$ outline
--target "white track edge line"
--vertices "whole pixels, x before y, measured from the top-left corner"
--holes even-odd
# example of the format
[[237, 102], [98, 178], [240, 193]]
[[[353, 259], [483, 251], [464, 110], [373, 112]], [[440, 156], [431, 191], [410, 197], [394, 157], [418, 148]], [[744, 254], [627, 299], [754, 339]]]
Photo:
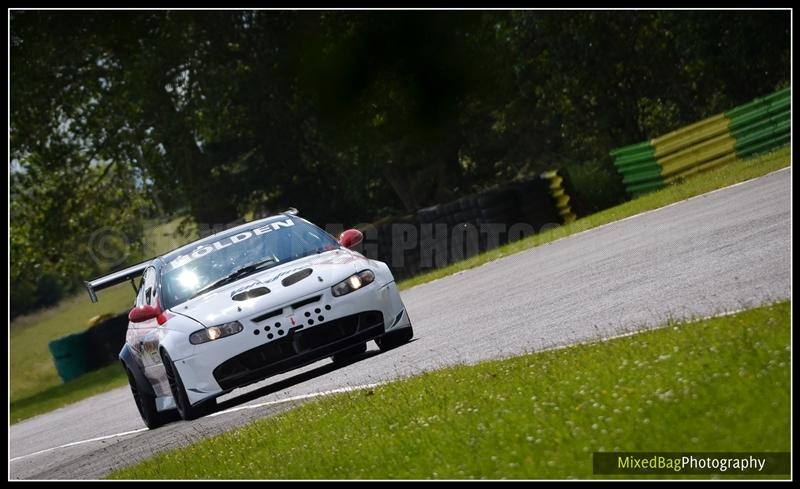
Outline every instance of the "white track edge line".
[[[327, 391], [296, 396], [278, 400], [270, 401], [252, 405], [248, 405], [232, 408], [211, 414], [207, 417], [212, 417], [247, 409], [256, 409], [261, 407], [317, 397], [339, 393], [348, 392], [375, 387], [383, 383], [374, 383], [364, 385], [339, 388]], [[34, 456], [69, 447], [133, 434], [148, 430], [148, 428], [142, 428], [140, 429], [83, 440], [69, 443], [9, 459], [9, 463]]]
[[91, 439], [68, 443], [60, 446], [41, 450], [33, 453], [16, 457], [9, 459], [9, 462], [11, 462], [37, 455], [60, 449], [83, 444], [118, 437], [120, 437], [148, 430], [148, 427], [135, 430], [93, 438]]

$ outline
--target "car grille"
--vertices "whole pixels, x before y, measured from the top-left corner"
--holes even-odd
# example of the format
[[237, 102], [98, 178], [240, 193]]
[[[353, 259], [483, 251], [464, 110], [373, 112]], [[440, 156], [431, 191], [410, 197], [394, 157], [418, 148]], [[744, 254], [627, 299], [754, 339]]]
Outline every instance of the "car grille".
[[[283, 308], [279, 308], [253, 318], [252, 317], [252, 321], [256, 322], [260, 322], [273, 317], [280, 316], [283, 312]], [[322, 295], [317, 295], [291, 304], [292, 309], [298, 309], [304, 306], [321, 300]]]
[[382, 312], [378, 311], [369, 311], [336, 319], [306, 330], [290, 330], [287, 336], [270, 342], [242, 353], [222, 363], [214, 369], [213, 374], [220, 386], [226, 390], [245, 385], [279, 373], [299, 367], [325, 357], [353, 345], [370, 340], [384, 333]]

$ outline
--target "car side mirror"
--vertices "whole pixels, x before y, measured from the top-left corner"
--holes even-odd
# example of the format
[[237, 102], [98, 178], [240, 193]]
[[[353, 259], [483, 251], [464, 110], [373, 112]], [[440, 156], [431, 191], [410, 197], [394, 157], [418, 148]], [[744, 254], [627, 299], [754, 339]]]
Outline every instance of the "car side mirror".
[[363, 234], [359, 230], [353, 229], [348, 229], [343, 232], [340, 236], [339, 240], [339, 244], [345, 248], [352, 249], [363, 241]]
[[152, 319], [156, 318], [161, 312], [158, 308], [151, 305], [146, 304], [140, 307], [134, 307], [129, 313], [128, 318], [130, 322], [137, 323], [143, 322]]

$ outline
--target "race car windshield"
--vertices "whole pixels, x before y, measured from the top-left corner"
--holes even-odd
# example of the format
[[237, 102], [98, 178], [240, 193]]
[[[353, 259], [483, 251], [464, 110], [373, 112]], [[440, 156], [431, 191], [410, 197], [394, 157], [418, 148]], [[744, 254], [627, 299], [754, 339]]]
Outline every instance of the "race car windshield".
[[165, 257], [165, 265], [162, 270], [162, 296], [164, 307], [168, 309], [222, 285], [241, 278], [307, 256], [339, 248], [338, 242], [319, 228], [299, 219], [287, 218], [272, 221], [254, 228], [225, 236], [209, 238], [192, 248]]

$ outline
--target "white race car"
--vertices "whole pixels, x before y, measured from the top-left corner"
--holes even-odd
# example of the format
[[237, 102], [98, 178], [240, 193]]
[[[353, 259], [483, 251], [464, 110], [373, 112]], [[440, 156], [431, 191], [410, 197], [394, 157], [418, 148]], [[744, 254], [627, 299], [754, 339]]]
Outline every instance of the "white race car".
[[[330, 357], [337, 363], [365, 352], [367, 342], [374, 339], [381, 351], [393, 348], [411, 340], [414, 331], [388, 265], [368, 258], [350, 249], [362, 241], [362, 234], [353, 228], [343, 232], [339, 240], [292, 212], [254, 221], [192, 243], [148, 261], [86, 283], [92, 302], [97, 301], [96, 291], [130, 280], [137, 293], [134, 307], [130, 313], [126, 341], [119, 356], [129, 378], [132, 393], [144, 423], [151, 429], [167, 423], [176, 411], [186, 421], [208, 413], [218, 397], [240, 387]], [[142, 277], [137, 289], [133, 279]]]

